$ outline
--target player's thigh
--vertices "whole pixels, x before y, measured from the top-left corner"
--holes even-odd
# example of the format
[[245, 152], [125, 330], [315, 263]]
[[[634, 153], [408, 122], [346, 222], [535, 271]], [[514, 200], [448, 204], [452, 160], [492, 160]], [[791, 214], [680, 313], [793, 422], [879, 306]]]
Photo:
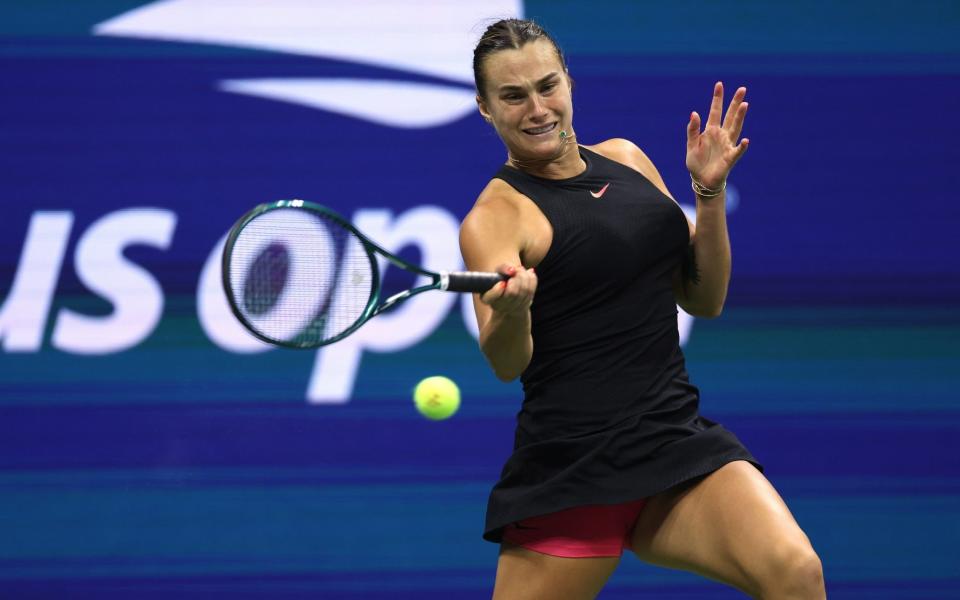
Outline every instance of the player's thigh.
[[620, 557], [598, 557], [570, 558], [551, 556], [509, 544], [502, 544], [500, 552], [493, 596], [493, 600], [534, 600], [553, 599], [586, 600], [595, 598], [618, 565]]
[[691, 571], [728, 584], [754, 595], [786, 583], [787, 579], [794, 578], [807, 587], [816, 587], [820, 575], [819, 562], [806, 536], [775, 489], [757, 469], [745, 461], [735, 461], [690, 485], [672, 490], [649, 499], [639, 517], [631, 538], [633, 552], [643, 560], [654, 564]]

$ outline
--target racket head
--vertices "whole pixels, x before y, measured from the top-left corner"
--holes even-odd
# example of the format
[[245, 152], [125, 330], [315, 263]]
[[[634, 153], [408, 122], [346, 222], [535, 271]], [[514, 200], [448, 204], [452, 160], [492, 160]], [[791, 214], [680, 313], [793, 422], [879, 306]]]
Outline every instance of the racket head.
[[259, 339], [272, 344], [297, 349], [314, 348], [335, 342], [351, 334], [374, 314], [380, 295], [380, 277], [378, 264], [370, 243], [351, 223], [337, 213], [321, 205], [299, 200], [282, 200], [259, 205], [241, 217], [231, 229], [225, 244], [222, 259], [222, 283], [231, 310], [244, 327]]

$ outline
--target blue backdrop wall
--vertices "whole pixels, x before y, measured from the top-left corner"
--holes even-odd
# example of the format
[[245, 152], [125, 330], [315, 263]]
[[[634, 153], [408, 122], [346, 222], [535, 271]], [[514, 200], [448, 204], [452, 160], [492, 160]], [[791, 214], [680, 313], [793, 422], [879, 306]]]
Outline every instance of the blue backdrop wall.
[[[6, 598], [221, 597], [488, 598], [498, 549], [480, 539], [487, 493], [511, 447], [520, 385], [496, 382], [475, 344], [470, 308], [453, 295], [425, 296], [374, 322], [341, 344], [311, 352], [265, 349], [234, 324], [218, 286], [218, 251], [233, 220], [257, 203], [294, 196], [330, 205], [387, 246], [436, 269], [460, 266], [456, 227], [506, 153], [474, 109], [470, 65], [471, 47], [490, 17], [522, 15], [540, 19], [564, 45], [575, 81], [576, 128], [582, 143], [627, 136], [648, 152], [681, 205], [693, 203], [684, 166], [684, 128], [691, 109], [705, 114], [713, 81], [748, 86], [750, 150], [731, 177], [728, 209], [735, 268], [724, 315], [708, 322], [680, 315], [689, 372], [702, 391], [702, 412], [736, 432], [762, 462], [824, 560], [831, 598], [959, 598], [960, 562], [952, 552], [960, 542], [960, 268], [955, 241], [960, 91], [960, 9], [955, 2], [670, 2], [654, 6], [629, 2], [212, 2], [203, 0], [58, 2], [48, 0], [0, 6], [0, 524], [0, 596]], [[625, 559], [602, 597], [739, 597], [716, 584]], [[463, 390], [463, 409], [449, 421], [430, 423], [415, 413], [410, 395], [417, 380], [438, 373], [455, 379]], [[410, 284], [402, 274], [387, 272], [388, 287]]]

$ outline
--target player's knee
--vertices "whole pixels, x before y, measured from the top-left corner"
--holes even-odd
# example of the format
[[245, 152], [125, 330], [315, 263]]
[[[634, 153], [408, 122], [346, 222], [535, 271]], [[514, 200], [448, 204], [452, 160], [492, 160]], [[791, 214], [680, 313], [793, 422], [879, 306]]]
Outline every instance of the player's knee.
[[825, 597], [823, 570], [820, 559], [808, 542], [803, 544], [793, 544], [780, 548], [771, 559], [771, 564], [767, 570], [765, 585], [761, 586], [765, 592], [761, 597], [768, 598], [794, 598], [808, 600], [820, 600]]
[[821, 600], [824, 596], [824, 580], [822, 563], [811, 547], [808, 551], [796, 557], [789, 568], [787, 580], [788, 588], [797, 598], [808, 598], [812, 600]]

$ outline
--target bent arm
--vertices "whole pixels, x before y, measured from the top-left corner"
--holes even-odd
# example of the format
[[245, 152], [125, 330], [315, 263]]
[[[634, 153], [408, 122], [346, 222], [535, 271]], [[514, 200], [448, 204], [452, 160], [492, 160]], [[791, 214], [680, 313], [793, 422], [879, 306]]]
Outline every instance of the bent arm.
[[712, 318], [720, 316], [726, 297], [731, 273], [732, 257], [726, 221], [725, 192], [710, 198], [696, 197], [697, 213], [696, 228], [680, 269], [674, 274], [674, 289], [678, 303], [685, 311], [694, 316]]
[[[714, 87], [708, 118], [702, 130], [699, 113], [691, 112], [687, 127], [687, 147], [685, 164], [691, 176], [700, 186], [695, 185], [697, 212], [697, 233], [690, 258], [696, 263], [700, 277], [687, 276], [682, 278], [682, 289], [688, 303], [706, 317], [714, 317], [720, 314], [726, 298], [731, 269], [731, 253], [726, 221], [724, 185], [732, 169], [749, 147], [749, 139], [740, 137], [748, 105], [745, 99], [746, 87], [736, 89], [725, 115], [723, 109], [723, 83], [718, 81]], [[702, 195], [697, 187], [722, 190], [716, 194]]]
[[[506, 314], [491, 310], [491, 316], [480, 329], [480, 347], [498, 378], [505, 382], [514, 380], [525, 370], [532, 357], [533, 343], [530, 328], [530, 315], [528, 310], [523, 314]], [[475, 305], [483, 303], [474, 298]]]
[[482, 197], [464, 220], [460, 232], [460, 246], [466, 267], [471, 270], [484, 271], [496, 271], [510, 275], [510, 279], [495, 286], [483, 295], [474, 294], [473, 298], [480, 334], [480, 347], [499, 380], [512, 381], [524, 371], [531, 360], [533, 349], [531, 330], [530, 306], [536, 287], [536, 276], [533, 271], [522, 268], [520, 256], [523, 246], [518, 211], [509, 202], [494, 198], [486, 199]]

